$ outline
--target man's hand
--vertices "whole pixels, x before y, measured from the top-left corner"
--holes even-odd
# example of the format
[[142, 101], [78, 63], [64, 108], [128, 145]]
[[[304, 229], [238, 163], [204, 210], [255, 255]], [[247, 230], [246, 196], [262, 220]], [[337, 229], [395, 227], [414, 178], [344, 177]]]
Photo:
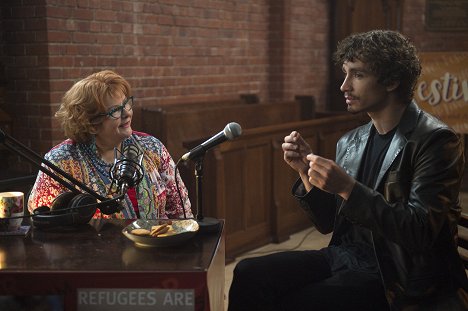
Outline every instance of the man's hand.
[[284, 138], [284, 144], [283, 142], [282, 147], [284, 154], [284, 159], [286, 163], [299, 173], [303, 173], [307, 174], [307, 172], [309, 165], [308, 161], [306, 157], [309, 153], [313, 153], [310, 147], [305, 141], [298, 132], [294, 131]]
[[309, 143], [308, 145], [298, 132], [294, 131], [284, 138], [284, 144], [283, 142], [282, 147], [284, 154], [284, 159], [287, 164], [296, 171], [298, 172], [301, 179], [307, 191], [311, 191], [312, 186], [309, 182], [307, 172], [309, 168], [309, 162], [306, 158], [307, 155], [312, 153]]
[[350, 176], [339, 166], [333, 161], [310, 153], [306, 158], [309, 162], [308, 177], [309, 182], [314, 186], [319, 188], [327, 192], [340, 195], [343, 199], [348, 200], [356, 181]]

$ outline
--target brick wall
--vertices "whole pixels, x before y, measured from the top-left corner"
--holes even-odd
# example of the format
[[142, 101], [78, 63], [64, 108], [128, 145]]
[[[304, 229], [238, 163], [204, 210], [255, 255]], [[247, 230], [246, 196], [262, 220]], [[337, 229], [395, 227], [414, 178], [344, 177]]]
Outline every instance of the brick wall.
[[[63, 138], [61, 131], [53, 116], [65, 91], [77, 80], [93, 72], [108, 68], [117, 71], [130, 81], [136, 100], [136, 105], [228, 99], [238, 98], [240, 93], [257, 93], [262, 102], [271, 101], [292, 100], [295, 95], [315, 95], [320, 99], [325, 98], [326, 78], [315, 75], [326, 75], [327, 43], [327, 20], [322, 17], [328, 8], [328, 1], [282, 0], [201, 0], [117, 1], [44, 0], [35, 1], [1, 0], [4, 39], [0, 62], [7, 78], [6, 93], [8, 103], [4, 109], [14, 117], [13, 135], [42, 154]], [[318, 100], [319, 107], [326, 100]]]
[[425, 28], [425, 20], [426, 0], [412, 0], [410, 1], [404, 1], [402, 32], [409, 37], [415, 44], [419, 51], [468, 51], [468, 31], [455, 31], [451, 32], [441, 31], [427, 31]]
[[[125, 76], [132, 84], [137, 106], [165, 103], [210, 101], [238, 98], [239, 94], [256, 93], [262, 102], [292, 100], [295, 95], [315, 95], [318, 108], [323, 110], [327, 97], [328, 65], [329, 61], [328, 20], [329, 0], [161, 0], [155, 1], [105, 0], [101, 1], [67, 0], [38, 0], [32, 1], [2, 0], [0, 4], [1, 11], [0, 32], [0, 81], [4, 96], [0, 101], [0, 108], [13, 117], [12, 135], [42, 154], [53, 145], [63, 139], [62, 133], [53, 116], [64, 93], [76, 80], [101, 69], [113, 69]], [[468, 50], [468, 32], [429, 32], [424, 29], [425, 0], [404, 1], [401, 30], [412, 39], [421, 51]]]
[[2, 77], [5, 82], [3, 86], [5, 90], [5, 98], [0, 108], [13, 118], [12, 134], [26, 143], [35, 142], [35, 147], [39, 147], [44, 140], [50, 141], [51, 131], [50, 105], [48, 79], [48, 66], [46, 32], [46, 23], [43, 1], [36, 1], [37, 5], [20, 6], [21, 1], [4, 1], [2, 5], [2, 44], [1, 61]]

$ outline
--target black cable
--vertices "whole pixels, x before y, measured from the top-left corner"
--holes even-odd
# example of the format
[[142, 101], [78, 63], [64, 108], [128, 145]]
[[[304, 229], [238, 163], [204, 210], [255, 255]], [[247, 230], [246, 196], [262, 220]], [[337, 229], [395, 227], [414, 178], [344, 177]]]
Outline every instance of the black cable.
[[298, 244], [292, 248], [282, 249], [278, 249], [267, 251], [248, 252], [242, 256], [237, 257], [236, 260], [261, 255], [269, 254], [275, 252], [279, 252], [290, 251], [298, 249], [311, 234], [316, 231], [316, 227], [312, 228], [311, 228], [309, 232], [307, 232]]
[[181, 161], [181, 159], [179, 159], [176, 164], [175, 169], [175, 179], [176, 187], [179, 198], [182, 205], [184, 217], [184, 219], [187, 219], [185, 208], [185, 203], [182, 198], [180, 190], [178, 183], [177, 173], [178, 171], [178, 166]]

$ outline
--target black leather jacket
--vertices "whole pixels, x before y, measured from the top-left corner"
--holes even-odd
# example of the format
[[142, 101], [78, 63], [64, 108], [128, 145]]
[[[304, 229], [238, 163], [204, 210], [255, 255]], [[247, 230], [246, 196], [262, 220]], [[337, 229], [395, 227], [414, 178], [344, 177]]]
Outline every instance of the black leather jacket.
[[[372, 189], [358, 182], [347, 201], [315, 188], [305, 195], [301, 195], [302, 184], [298, 181], [293, 188], [293, 192], [299, 200], [303, 209], [307, 212], [318, 230], [325, 234], [334, 231], [330, 245], [339, 243], [341, 235], [346, 228], [346, 221], [369, 228], [388, 301], [392, 310], [433, 310], [466, 310], [465, 300], [468, 287], [466, 275], [457, 251], [457, 223], [461, 211], [458, 198], [460, 185], [464, 167], [463, 145], [455, 132], [432, 116], [424, 112], [414, 103], [409, 104], [399, 124], [385, 158], [375, 187]], [[372, 123], [369, 123], [345, 134], [338, 142], [336, 161], [349, 175], [356, 177], [369, 135]]]

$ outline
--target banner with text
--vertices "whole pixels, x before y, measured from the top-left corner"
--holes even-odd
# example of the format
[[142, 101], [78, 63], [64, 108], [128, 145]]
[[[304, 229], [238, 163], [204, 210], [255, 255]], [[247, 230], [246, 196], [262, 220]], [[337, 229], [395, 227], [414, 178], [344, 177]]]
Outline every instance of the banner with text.
[[175, 311], [195, 311], [195, 291], [192, 289], [161, 289], [131, 288], [81, 288], [77, 290], [77, 311], [125, 311], [129, 310], [136, 311], [152, 311], [156, 310]]
[[426, 111], [434, 115], [450, 126], [459, 133], [468, 134], [468, 52], [421, 52], [420, 56], [422, 68], [422, 74], [418, 82], [415, 93], [415, 99], [419, 106]]

